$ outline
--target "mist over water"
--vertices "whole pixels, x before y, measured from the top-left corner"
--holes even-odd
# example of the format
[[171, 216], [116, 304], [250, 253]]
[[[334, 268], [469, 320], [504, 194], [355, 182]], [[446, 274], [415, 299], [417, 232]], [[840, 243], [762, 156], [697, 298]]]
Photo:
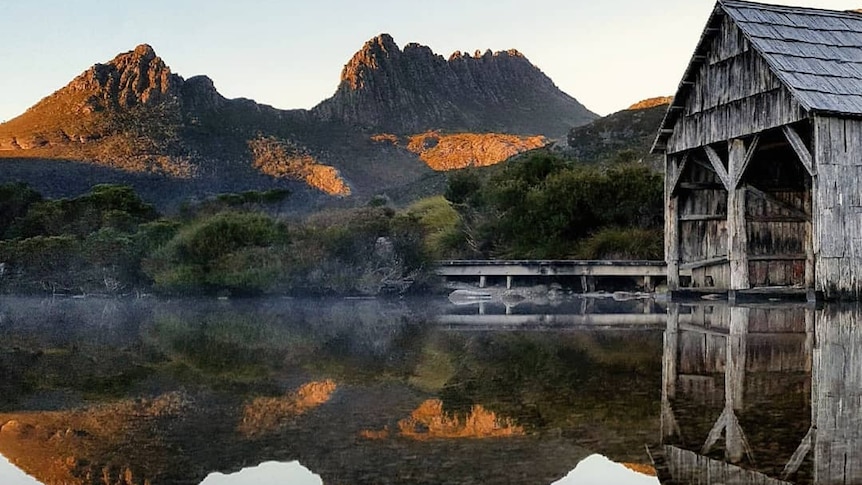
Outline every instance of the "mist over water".
[[731, 475], [753, 480], [785, 479], [793, 483], [821, 483], [839, 459], [849, 464], [841, 478], [862, 479], [852, 451], [859, 448], [859, 408], [862, 332], [855, 330], [860, 313], [855, 307], [735, 307], [563, 298], [545, 302], [453, 304], [442, 298], [407, 300], [79, 300], [0, 298], [0, 453], [15, 466], [0, 461], [0, 483], [28, 483], [22, 471], [45, 483], [166, 483], [236, 484], [304, 480], [315, 483], [594, 483], [606, 475], [618, 483], [688, 482], [717, 483]]

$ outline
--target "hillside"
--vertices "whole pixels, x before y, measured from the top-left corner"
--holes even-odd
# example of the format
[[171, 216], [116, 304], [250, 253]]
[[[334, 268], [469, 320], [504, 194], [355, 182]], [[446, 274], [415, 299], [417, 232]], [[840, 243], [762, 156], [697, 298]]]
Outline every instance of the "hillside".
[[[296, 204], [359, 204], [377, 194], [395, 194], [427, 177], [432, 171], [498, 163], [512, 155], [546, 143], [541, 134], [560, 133], [595, 116], [572, 98], [558, 90], [546, 76], [515, 51], [474, 57], [454, 56], [448, 61], [413, 43], [401, 51], [385, 33], [369, 42], [349, 62], [337, 94], [311, 110], [281, 110], [243, 98], [226, 99], [208, 76], [185, 78], [176, 73], [146, 44], [95, 65], [14, 119], [0, 125], [0, 181], [24, 181], [53, 196], [76, 195], [72, 188], [105, 181], [130, 183], [146, 194], [156, 194], [151, 201], [163, 207], [175, 205], [182, 199], [220, 192], [279, 187], [292, 190]], [[380, 143], [375, 135], [387, 132], [397, 133], [404, 143]], [[370, 97], [388, 95], [385, 104], [399, 115], [368, 102]], [[437, 89], [445, 77], [447, 90]]]
[[567, 154], [583, 162], [591, 163], [609, 161], [621, 156], [631, 159], [644, 160], [652, 166], [659, 166], [659, 158], [649, 152], [671, 98], [667, 97], [659, 97], [645, 100], [634, 104], [626, 109], [596, 120], [586, 125], [570, 129], [567, 137], [568, 145]]

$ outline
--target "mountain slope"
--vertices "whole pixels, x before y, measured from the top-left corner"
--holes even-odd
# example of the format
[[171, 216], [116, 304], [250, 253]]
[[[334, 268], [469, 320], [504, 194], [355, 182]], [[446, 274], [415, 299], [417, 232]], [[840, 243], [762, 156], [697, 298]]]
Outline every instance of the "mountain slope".
[[472, 56], [456, 52], [447, 60], [424, 45], [409, 43], [401, 50], [388, 34], [382, 34], [367, 42], [343, 68], [340, 84], [335, 94], [315, 107], [311, 112], [325, 120], [338, 120], [373, 130], [403, 134], [436, 130], [497, 132], [558, 137], [574, 126], [585, 124], [597, 117], [576, 100], [558, 89], [551, 80], [516, 50], [477, 53]]
[[665, 113], [672, 98], [668, 97], [657, 97], [638, 102], [626, 109], [596, 120], [586, 125], [570, 129], [567, 139], [569, 147], [567, 153], [584, 162], [600, 162], [613, 160], [621, 155], [633, 159], [642, 159], [655, 166], [659, 158], [650, 154], [650, 149]]
[[[456, 55], [448, 61], [417, 44], [410, 44], [402, 52], [386, 34], [368, 42], [346, 68], [338, 93], [312, 110], [281, 110], [246, 99], [227, 99], [219, 93], [210, 77], [198, 76], [186, 79], [173, 71], [146, 43], [92, 67], [17, 117], [0, 125], [0, 181], [24, 181], [54, 196], [78, 195], [72, 188], [103, 180], [126, 181], [157, 198], [162, 184], [171, 200], [149, 200], [161, 206], [172, 206], [182, 199], [220, 192], [279, 187], [291, 189], [298, 204], [329, 203], [332, 195], [351, 198], [343, 203], [361, 203], [376, 194], [396, 194], [406, 187], [414, 187], [434, 171], [497, 163], [511, 155], [545, 143], [540, 134], [560, 133], [595, 116], [572, 98], [558, 90], [547, 77], [515, 51], [473, 57]], [[402, 140], [421, 139], [420, 145], [381, 143], [374, 136], [395, 127]], [[389, 95], [377, 103], [368, 100]], [[435, 126], [434, 131], [415, 128]]]

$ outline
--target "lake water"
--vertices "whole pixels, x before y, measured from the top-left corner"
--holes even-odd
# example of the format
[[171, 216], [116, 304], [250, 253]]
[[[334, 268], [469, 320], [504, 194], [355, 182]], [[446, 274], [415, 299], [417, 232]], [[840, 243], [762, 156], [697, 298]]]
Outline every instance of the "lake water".
[[0, 484], [324, 484], [623, 484], [694, 483], [809, 484], [862, 483], [862, 311], [857, 307], [683, 305], [638, 301], [566, 298], [517, 306], [493, 303], [453, 305], [441, 297], [421, 300], [51, 300], [0, 297]]

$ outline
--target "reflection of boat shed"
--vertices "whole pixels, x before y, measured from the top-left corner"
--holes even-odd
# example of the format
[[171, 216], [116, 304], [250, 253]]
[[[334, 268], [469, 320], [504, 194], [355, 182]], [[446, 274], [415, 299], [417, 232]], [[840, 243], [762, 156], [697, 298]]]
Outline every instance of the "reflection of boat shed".
[[666, 154], [666, 255], [670, 290], [680, 288], [680, 267], [692, 270], [690, 286], [730, 290], [775, 287], [815, 290], [827, 298], [862, 298], [862, 14], [856, 13], [720, 0], [712, 13], [658, 134], [653, 151]]

